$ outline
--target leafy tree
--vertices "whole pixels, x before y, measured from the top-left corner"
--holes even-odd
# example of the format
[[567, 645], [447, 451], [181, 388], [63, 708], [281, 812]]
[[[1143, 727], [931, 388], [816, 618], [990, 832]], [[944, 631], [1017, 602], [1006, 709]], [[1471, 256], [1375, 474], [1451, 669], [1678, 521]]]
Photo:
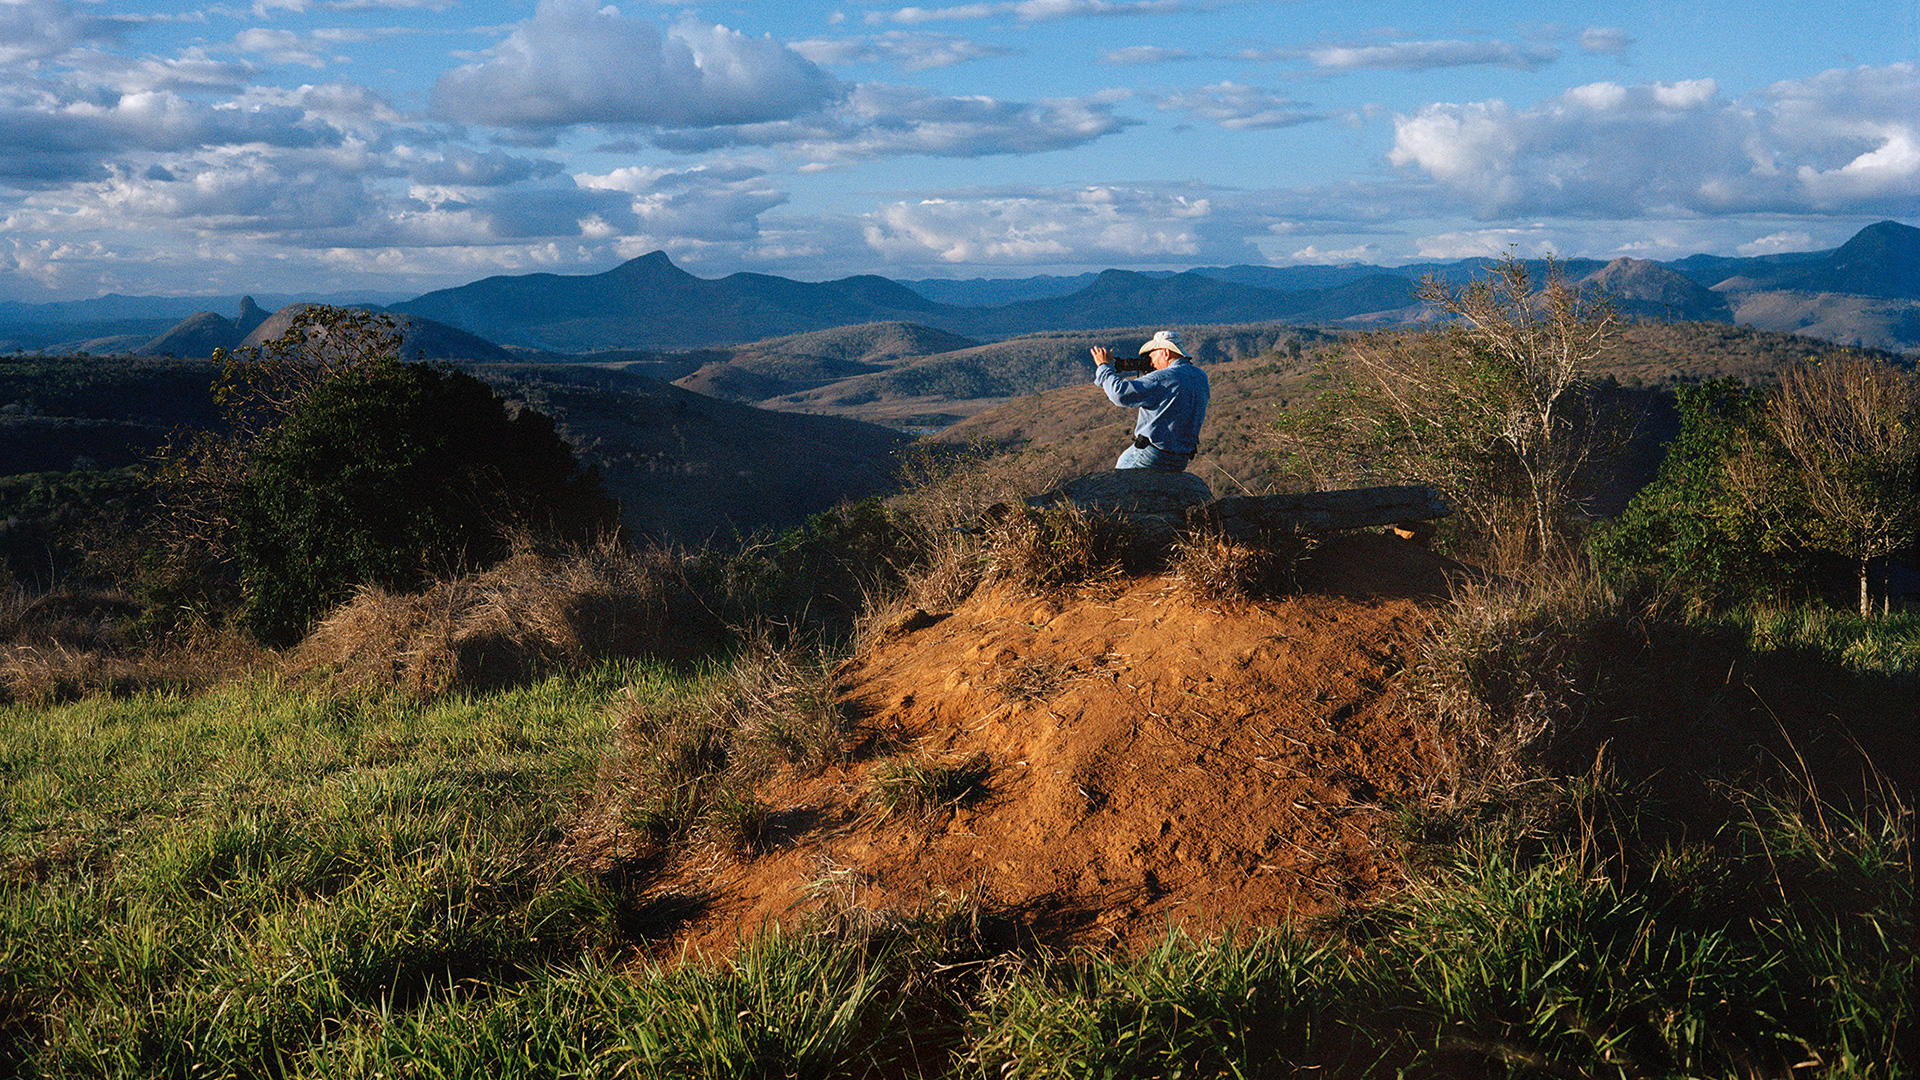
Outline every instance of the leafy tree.
[[1765, 405], [1765, 440], [1753, 438], [1729, 461], [1731, 484], [1753, 513], [1768, 515], [1779, 528], [1809, 547], [1847, 557], [1858, 567], [1858, 607], [1863, 618], [1872, 614], [1868, 569], [1871, 560], [1911, 546], [1920, 530], [1920, 387], [1911, 375], [1891, 365], [1845, 351], [1786, 369]]
[[1773, 524], [1730, 487], [1729, 459], [1763, 428], [1766, 393], [1731, 376], [1675, 388], [1681, 426], [1653, 481], [1640, 490], [1618, 516], [1595, 534], [1590, 545], [1597, 564], [1614, 574], [1650, 572], [1708, 606], [1786, 592], [1810, 570], [1804, 558]]
[[1425, 332], [1376, 334], [1358, 339], [1346, 350], [1319, 405], [1283, 422], [1283, 439], [1321, 483], [1362, 479], [1425, 482], [1440, 488], [1475, 528], [1493, 561], [1514, 565], [1555, 555], [1578, 499], [1578, 480], [1603, 430], [1593, 406], [1590, 365], [1613, 341], [1619, 324], [1611, 302], [1566, 280], [1558, 264], [1549, 259], [1539, 283], [1526, 263], [1510, 255], [1489, 268], [1489, 276], [1457, 288], [1429, 278], [1419, 293], [1431, 310], [1450, 319], [1446, 326]]
[[481, 568], [510, 555], [510, 535], [519, 530], [559, 539], [589, 540], [616, 527], [617, 506], [579, 465], [549, 419], [529, 410], [510, 415], [504, 402], [480, 381], [458, 371], [398, 360], [399, 336], [385, 316], [322, 308], [309, 310], [277, 343], [225, 357], [216, 390], [230, 423], [227, 432], [201, 436], [170, 458], [162, 472], [176, 544], [195, 544], [238, 569], [244, 625], [264, 641], [283, 644], [296, 640], [314, 618], [365, 583], [400, 590], [417, 588], [431, 576]]

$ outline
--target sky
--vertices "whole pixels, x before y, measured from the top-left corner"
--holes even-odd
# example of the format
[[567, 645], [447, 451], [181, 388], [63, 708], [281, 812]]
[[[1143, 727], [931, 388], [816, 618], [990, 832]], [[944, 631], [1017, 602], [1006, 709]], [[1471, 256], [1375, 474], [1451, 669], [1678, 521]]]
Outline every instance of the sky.
[[999, 277], [1248, 264], [1406, 263], [1501, 255], [1658, 259], [1829, 250], [1876, 220], [1920, 223], [1920, 1], [1856, 0], [1843, 4], [1685, 0], [1411, 5], [1395, 0], [927, 0], [929, 7], [874, 0], [683, 3], [622, 0], [0, 0], [0, 299], [32, 302], [123, 295], [409, 296], [498, 274], [594, 274], [658, 249], [701, 278], [749, 271], [817, 281], [870, 273], [898, 279]]

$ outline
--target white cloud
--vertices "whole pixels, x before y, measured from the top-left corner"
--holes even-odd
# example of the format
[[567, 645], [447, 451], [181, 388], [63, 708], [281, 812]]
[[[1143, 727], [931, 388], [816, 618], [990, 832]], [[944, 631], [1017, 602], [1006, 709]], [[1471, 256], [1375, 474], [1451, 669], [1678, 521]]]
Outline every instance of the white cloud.
[[810, 40], [790, 43], [789, 47], [797, 54], [816, 64], [831, 65], [886, 63], [907, 71], [921, 71], [947, 67], [971, 61], [1020, 55], [1017, 49], [973, 41], [956, 35], [890, 31], [877, 36], [837, 40]]
[[941, 197], [888, 203], [865, 216], [865, 242], [875, 254], [894, 262], [960, 265], [1125, 265], [1243, 261], [1257, 254], [1247, 245], [1242, 211], [1218, 205], [1214, 192], [1111, 185], [1071, 189], [1033, 189], [1005, 192], [949, 192]]
[[1294, 126], [1325, 119], [1325, 115], [1311, 111], [1310, 107], [1263, 88], [1223, 82], [1194, 90], [1168, 95], [1159, 102], [1160, 109], [1185, 112], [1229, 130], [1252, 130]]
[[664, 33], [650, 23], [626, 17], [613, 8], [597, 8], [593, 0], [541, 0], [533, 17], [521, 23], [481, 61], [443, 75], [433, 88], [434, 113], [457, 122], [538, 129], [590, 124], [681, 127], [762, 123], [800, 116], [824, 106], [842, 92], [838, 83], [814, 64], [769, 37], [754, 38], [716, 25], [682, 22]]
[[1124, 66], [1182, 61], [1193, 59], [1193, 54], [1186, 49], [1155, 46], [1133, 46], [1104, 52], [1099, 59], [1101, 63], [1116, 66]]
[[1624, 218], [1686, 214], [1841, 212], [1907, 218], [1920, 211], [1920, 117], [1911, 106], [1920, 96], [1920, 74], [1911, 63], [1836, 71], [1772, 86], [1754, 103], [1725, 99], [1711, 79], [1627, 86], [1603, 83], [1574, 88], [1531, 108], [1516, 109], [1501, 101], [1430, 105], [1396, 119], [1392, 163], [1426, 174], [1482, 219], [1558, 214], [1574, 217]]
[[119, 39], [127, 25], [124, 21], [87, 14], [64, 0], [8, 0], [0, 5], [0, 65], [16, 65], [59, 57], [80, 46], [112, 43]]
[[1001, 0], [1001, 2], [977, 3], [938, 8], [905, 7], [889, 12], [870, 12], [866, 18], [869, 23], [890, 22], [904, 24], [916, 24], [939, 21], [957, 21], [1009, 16], [1025, 21], [1041, 21], [1079, 17], [1106, 17], [1173, 14], [1200, 6], [1184, 0]]
[[1625, 53], [1634, 43], [1634, 38], [1615, 28], [1591, 27], [1581, 31], [1577, 37], [1580, 48], [1591, 53], [1616, 55]]
[[1289, 261], [1299, 263], [1330, 265], [1338, 265], [1350, 263], [1376, 263], [1382, 260], [1384, 254], [1377, 244], [1366, 243], [1343, 249], [1323, 250], [1314, 245], [1292, 252]]
[[788, 201], [785, 194], [769, 184], [759, 170], [750, 168], [698, 166], [683, 170], [628, 167], [603, 176], [579, 175], [575, 179], [585, 189], [620, 192], [631, 198], [630, 209], [637, 223], [628, 232], [630, 243], [672, 251], [697, 246], [744, 243], [758, 238], [760, 215]]
[[1415, 243], [1415, 250], [1422, 259], [1450, 261], [1471, 258], [1497, 258], [1510, 253], [1536, 258], [1559, 254], [1565, 249], [1559, 249], [1536, 228], [1509, 228], [1453, 232], [1419, 237]]
[[233, 46], [239, 52], [257, 54], [274, 63], [285, 63], [318, 68], [345, 61], [344, 57], [326, 54], [328, 49], [342, 45], [371, 41], [387, 35], [379, 31], [343, 29], [339, 28], [323, 29], [305, 35], [266, 27], [252, 27], [235, 35]]
[[1740, 245], [1736, 249], [1742, 256], [1754, 256], [1814, 250], [1816, 246], [1810, 233], [1802, 231], [1793, 232], [1777, 232]]
[[1055, 99], [1032, 102], [1008, 102], [985, 97], [946, 97], [911, 87], [863, 83], [831, 111], [787, 121], [722, 128], [665, 132], [652, 137], [656, 145], [686, 154], [735, 145], [780, 146], [791, 154], [821, 163], [841, 163], [907, 154], [955, 157], [1034, 153], [1077, 146], [1122, 129], [1127, 124], [1114, 115], [1111, 102], [1103, 100]]
[[234, 38], [234, 47], [241, 52], [258, 54], [275, 63], [289, 63], [318, 68], [325, 67], [329, 60], [318, 53], [310, 39], [288, 31], [255, 26], [242, 32]]
[[1498, 41], [1479, 42], [1451, 40], [1400, 42], [1376, 45], [1328, 45], [1308, 50], [1307, 56], [1315, 67], [1325, 71], [1340, 72], [1370, 69], [1416, 71], [1465, 66], [1499, 66], [1524, 70], [1536, 70], [1554, 62], [1559, 56], [1558, 50], [1543, 46], [1530, 46]]

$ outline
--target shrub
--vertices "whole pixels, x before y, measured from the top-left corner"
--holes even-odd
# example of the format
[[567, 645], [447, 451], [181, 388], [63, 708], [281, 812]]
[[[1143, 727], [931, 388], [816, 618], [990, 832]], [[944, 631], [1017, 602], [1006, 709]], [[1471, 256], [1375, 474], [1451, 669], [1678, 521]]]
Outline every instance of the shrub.
[[390, 321], [361, 312], [319, 308], [308, 311], [274, 344], [225, 356], [215, 393], [225, 409], [227, 432], [203, 434], [167, 452], [155, 480], [163, 498], [162, 542], [178, 561], [230, 560], [241, 581], [243, 625], [267, 643], [291, 644], [315, 617], [362, 585], [412, 591], [431, 578], [492, 565], [512, 552], [509, 534], [517, 529], [582, 542], [616, 529], [618, 509], [592, 474], [583, 472], [548, 418], [528, 410], [510, 416], [504, 402], [477, 379], [453, 370], [398, 362], [399, 338]]
[[548, 419], [532, 412], [509, 418], [499, 397], [472, 376], [417, 365], [393, 365], [336, 377], [314, 390], [288, 422], [266, 438], [233, 510], [247, 627], [268, 642], [289, 643], [304, 633], [311, 620], [364, 584], [399, 590], [416, 590], [432, 575], [492, 565], [510, 554], [509, 531], [522, 526], [584, 542], [615, 528], [614, 506], [582, 472]]
[[1432, 278], [1423, 283], [1419, 296], [1435, 314], [1453, 321], [1434, 331], [1378, 333], [1356, 339], [1332, 368], [1332, 382], [1314, 405], [1285, 415], [1277, 431], [1299, 468], [1319, 483], [1350, 483], [1358, 480], [1428, 483], [1442, 490], [1456, 508], [1477, 554], [1501, 569], [1518, 569], [1561, 553], [1596, 454], [1613, 436], [1614, 420], [1601, 404], [1588, 366], [1613, 345], [1618, 317], [1609, 300], [1568, 280], [1551, 259], [1538, 289], [1528, 265], [1510, 255], [1489, 268], [1489, 276], [1456, 290]]
[[1765, 394], [1729, 377], [1676, 388], [1682, 430], [1669, 448], [1654, 480], [1638, 492], [1618, 517], [1593, 535], [1589, 550], [1605, 574], [1651, 574], [1699, 606], [1712, 608], [1748, 600], [1781, 597], [1804, 587], [1809, 565], [1770, 535], [1765, 521], [1728, 490], [1725, 461], [1743, 435], [1757, 425]]

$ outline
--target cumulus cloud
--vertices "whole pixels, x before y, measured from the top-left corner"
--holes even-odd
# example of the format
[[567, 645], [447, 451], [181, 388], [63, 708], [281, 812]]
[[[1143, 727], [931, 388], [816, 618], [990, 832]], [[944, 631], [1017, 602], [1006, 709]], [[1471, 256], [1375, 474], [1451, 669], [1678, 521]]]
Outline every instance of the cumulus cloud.
[[1054, 99], [1014, 103], [985, 97], [946, 97], [912, 87], [864, 84], [855, 88], [833, 111], [783, 122], [663, 132], [652, 140], [663, 148], [691, 154], [733, 145], [783, 146], [791, 153], [828, 164], [906, 154], [920, 154], [945, 157], [977, 157], [1013, 153], [1032, 153], [1077, 146], [1120, 130], [1128, 123], [1115, 115], [1110, 100]]
[[1599, 83], [1575, 88], [1530, 108], [1515, 108], [1500, 100], [1432, 105], [1396, 118], [1392, 163], [1426, 174], [1484, 220], [1541, 214], [1624, 218], [1644, 215], [1835, 212], [1907, 218], [1920, 211], [1920, 118], [1911, 107], [1920, 97], [1920, 70], [1910, 63], [1827, 72], [1809, 79], [1777, 83], [1751, 103], [1726, 99], [1712, 80], [1626, 85]]
[[187, 153], [213, 146], [255, 144], [294, 150], [339, 143], [345, 135], [329, 124], [311, 122], [305, 111], [295, 106], [259, 101], [240, 108], [209, 109], [171, 92], [142, 92], [103, 97], [76, 96], [63, 101], [29, 100], [0, 101], [0, 178], [33, 184], [101, 178], [116, 158], [126, 154]]
[[1325, 114], [1313, 112], [1307, 106], [1264, 88], [1223, 82], [1194, 90], [1168, 95], [1159, 102], [1160, 109], [1184, 112], [1229, 130], [1253, 130], [1293, 126], [1325, 119]]
[[565, 169], [559, 162], [515, 156], [496, 149], [483, 154], [461, 147], [452, 147], [435, 156], [418, 161], [409, 172], [415, 183], [451, 188], [496, 187], [556, 176]]
[[0, 65], [24, 64], [58, 57], [81, 45], [99, 45], [117, 42], [127, 26], [126, 21], [90, 15], [65, 0], [10, 0], [0, 4]]
[[1445, 40], [1399, 42], [1371, 45], [1326, 45], [1307, 50], [1307, 57], [1316, 68], [1333, 73], [1370, 69], [1417, 71], [1466, 66], [1498, 66], [1532, 71], [1552, 63], [1559, 58], [1559, 51], [1550, 47], [1525, 45], [1499, 41], [1476, 41]]
[[628, 244], [682, 251], [690, 247], [750, 242], [758, 237], [760, 215], [788, 201], [785, 193], [774, 188], [759, 169], [741, 166], [699, 166], [686, 169], [628, 167], [603, 175], [578, 175], [574, 178], [585, 189], [622, 194], [636, 223]]
[[822, 65], [871, 64], [886, 63], [907, 71], [933, 70], [975, 60], [1021, 55], [1017, 49], [973, 41], [956, 35], [890, 31], [876, 36], [835, 40], [809, 40], [790, 43], [789, 47], [796, 53], [814, 63]]
[[694, 127], [774, 122], [815, 111], [841, 94], [840, 84], [813, 63], [769, 37], [754, 38], [720, 26], [685, 21], [666, 31], [587, 0], [541, 0], [533, 17], [521, 23], [481, 61], [442, 75], [432, 92], [434, 114], [458, 122], [514, 128], [551, 128], [582, 124]]
[[1217, 192], [1099, 184], [1078, 189], [1038, 189], [1014, 192], [949, 193], [941, 197], [889, 203], [867, 215], [863, 230], [866, 243], [878, 256], [898, 262], [995, 265], [1101, 264], [1126, 265], [1161, 262], [1242, 261], [1258, 255], [1245, 241], [1249, 223], [1243, 213], [1217, 205]]

